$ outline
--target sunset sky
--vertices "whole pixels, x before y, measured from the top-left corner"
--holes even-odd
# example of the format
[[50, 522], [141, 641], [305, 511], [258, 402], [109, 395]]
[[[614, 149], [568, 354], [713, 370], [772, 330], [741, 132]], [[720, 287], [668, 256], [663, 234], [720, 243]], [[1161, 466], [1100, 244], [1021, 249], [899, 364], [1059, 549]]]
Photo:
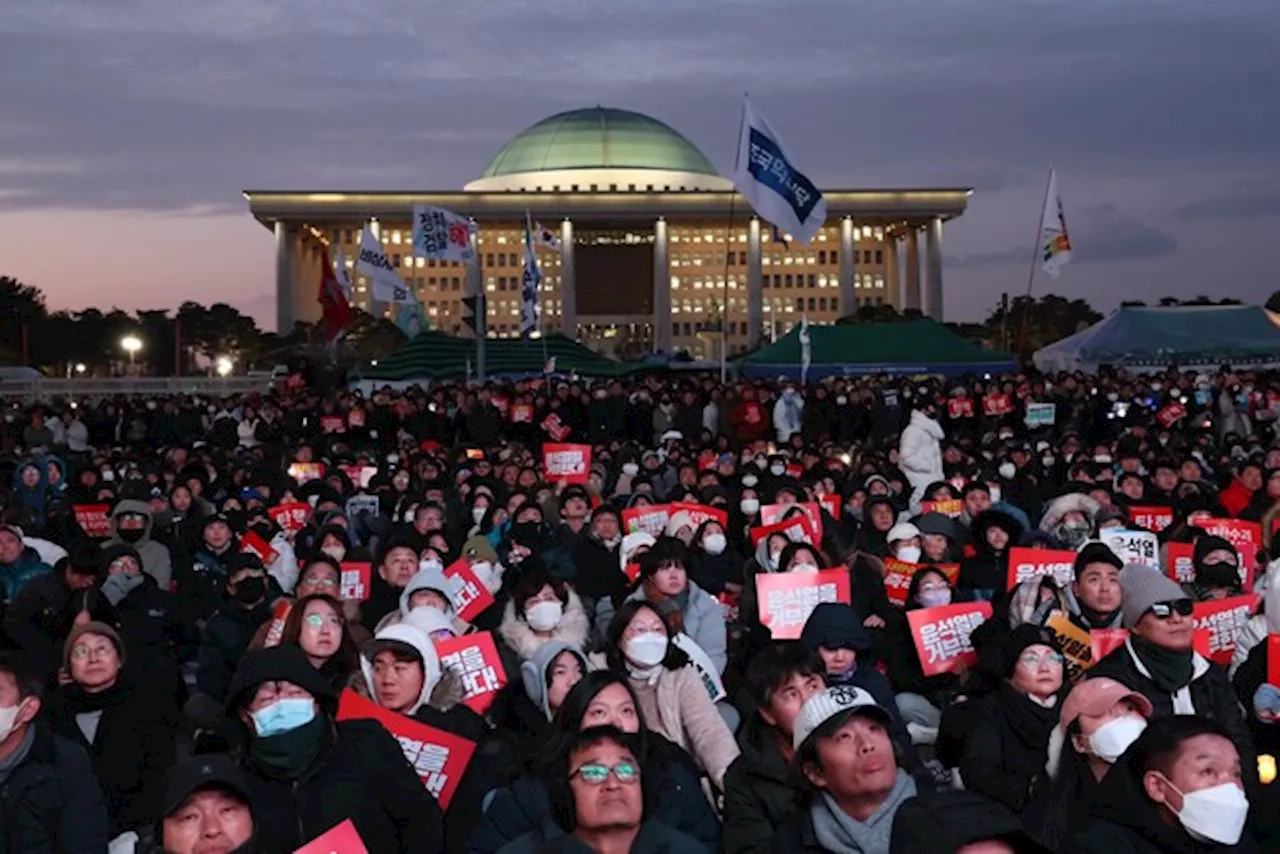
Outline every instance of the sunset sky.
[[1077, 257], [1051, 289], [1111, 310], [1122, 300], [1210, 294], [1260, 302], [1280, 286], [1274, 247], [1280, 234], [1280, 9], [1278, 0], [895, 0], [807, 0], [494, 1], [465, 3], [307, 0], [45, 0], [8, 5], [0, 25], [0, 207], [0, 271], [42, 288], [52, 308], [172, 308], [187, 299], [230, 302], [272, 327], [275, 301], [272, 236], [246, 212], [242, 189], [455, 189], [477, 175], [505, 140], [550, 113], [599, 103], [651, 114], [685, 133], [726, 174], [731, 168], [742, 95], [747, 90], [818, 186], [860, 188], [938, 185], [975, 187], [970, 212], [944, 232], [947, 319], [981, 320], [1004, 292], [1022, 293], [1049, 163], [1056, 164]]

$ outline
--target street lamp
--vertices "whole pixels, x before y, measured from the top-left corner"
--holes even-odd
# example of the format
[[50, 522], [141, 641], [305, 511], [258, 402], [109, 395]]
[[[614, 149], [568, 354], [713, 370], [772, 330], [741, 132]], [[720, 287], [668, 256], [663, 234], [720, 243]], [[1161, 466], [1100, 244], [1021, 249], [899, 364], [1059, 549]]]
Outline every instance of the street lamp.
[[215, 364], [215, 369], [218, 375], [225, 378], [231, 374], [234, 368], [234, 361], [232, 357], [224, 355], [217, 357]]
[[74, 369], [76, 374], [82, 375], [86, 372], [87, 368], [85, 363], [81, 362], [75, 365]]
[[130, 334], [125, 336], [120, 342], [123, 349], [128, 352], [131, 365], [135, 364], [136, 357], [136, 353], [142, 349], [144, 343], [135, 335]]

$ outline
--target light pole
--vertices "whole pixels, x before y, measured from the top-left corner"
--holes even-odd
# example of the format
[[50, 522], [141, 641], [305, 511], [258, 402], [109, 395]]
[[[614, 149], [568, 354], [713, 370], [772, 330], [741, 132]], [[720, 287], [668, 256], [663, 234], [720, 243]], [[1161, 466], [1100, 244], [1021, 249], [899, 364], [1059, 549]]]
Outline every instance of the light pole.
[[129, 355], [131, 366], [136, 364], [136, 353], [142, 349], [144, 343], [136, 335], [130, 334], [121, 339], [121, 346]]

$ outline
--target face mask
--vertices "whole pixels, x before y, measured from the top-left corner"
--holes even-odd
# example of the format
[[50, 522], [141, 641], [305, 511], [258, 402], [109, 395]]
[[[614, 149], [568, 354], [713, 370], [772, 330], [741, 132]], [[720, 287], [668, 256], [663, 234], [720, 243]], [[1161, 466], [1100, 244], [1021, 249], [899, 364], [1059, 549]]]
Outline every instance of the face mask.
[[441, 561], [435, 558], [429, 558], [419, 562], [419, 571], [443, 571], [443, 565]]
[[1002, 499], [1002, 492], [999, 487], [991, 486], [989, 489], [989, 493], [990, 499], [993, 504], [999, 503]]
[[1094, 462], [1100, 464], [1112, 464], [1112, 456], [1105, 454], [1098, 454], [1094, 456]]
[[1249, 802], [1240, 787], [1232, 783], [1225, 783], [1220, 785], [1184, 794], [1182, 810], [1177, 813], [1180, 822], [1190, 835], [1198, 839], [1233, 846], [1240, 841], [1249, 810]]
[[753, 516], [758, 512], [760, 505], [758, 499], [750, 498], [745, 498], [740, 501], [740, 508], [743, 513], [748, 516]]
[[1106, 395], [1108, 401], [1115, 403], [1118, 399], [1118, 394], [1114, 392], [1111, 392]]
[[899, 560], [908, 563], [917, 563], [921, 556], [921, 549], [917, 546], [902, 546], [897, 549], [896, 556]]
[[340, 562], [345, 558], [346, 550], [343, 546], [326, 546], [321, 549], [322, 553], [330, 557], [336, 561]]
[[704, 539], [703, 544], [704, 551], [710, 555], [721, 555], [725, 550], [727, 545], [726, 538], [723, 534], [717, 533], [708, 534]]
[[1235, 564], [1229, 563], [1204, 564], [1196, 573], [1196, 580], [1202, 587], [1217, 588], [1230, 588], [1241, 584], [1238, 569]]
[[1049, 468], [1053, 467], [1056, 461], [1054, 457], [1049, 455], [1045, 455], [1047, 456], [1042, 457], [1042, 463], [1045, 468]]
[[745, 487], [752, 488], [758, 484], [758, 478], [753, 474], [746, 474], [742, 479], [742, 483]]
[[235, 599], [243, 604], [254, 604], [262, 599], [266, 591], [266, 579], [261, 577], [247, 577], [235, 584]]
[[478, 524], [482, 521], [487, 511], [487, 506], [483, 506], [477, 505], [472, 508], [471, 514], [474, 522]]
[[771, 474], [776, 477], [781, 476], [785, 473], [785, 466], [781, 464], [772, 464], [769, 469]]
[[795, 573], [815, 573], [819, 571], [817, 566], [811, 563], [804, 562], [806, 563], [798, 563], [793, 565], [790, 572]]
[[492, 589], [491, 587], [494, 571], [493, 564], [488, 561], [478, 561], [470, 565], [471, 570], [478, 580], [488, 588]]
[[765, 469], [768, 464], [767, 459], [763, 457], [759, 457], [754, 461], [757, 468], [761, 470]]
[[1016, 468], [1014, 464], [1010, 462], [1004, 462], [998, 468], [998, 473], [1004, 480], [1012, 479], [1016, 472]]
[[20, 702], [18, 705], [12, 707], [0, 708], [0, 743], [4, 742], [12, 733], [16, 726], [16, 719], [24, 704]]
[[630, 462], [622, 464], [622, 471], [626, 476], [633, 477], [638, 473], [639, 467], [636, 463]]
[[156, 410], [156, 403], [153, 401], [148, 401], [145, 405], [147, 410], [152, 411]]
[[939, 607], [951, 604], [952, 594], [950, 588], [940, 588], [934, 589], [921, 590], [918, 597], [922, 605], [927, 608]]
[[667, 637], [659, 633], [649, 632], [629, 639], [625, 644], [624, 651], [627, 658], [636, 665], [647, 668], [659, 665], [665, 658], [667, 653], [668, 641]]
[[315, 702], [310, 698], [283, 698], [251, 714], [257, 736], [261, 738], [265, 738], [290, 732], [311, 722], [315, 715]]
[[563, 607], [559, 600], [539, 602], [525, 610], [526, 621], [533, 630], [541, 632], [549, 632], [557, 627], [562, 617]]
[[1095, 756], [1110, 764], [1114, 763], [1144, 731], [1147, 725], [1146, 720], [1140, 717], [1129, 715], [1106, 722], [1088, 738], [1090, 750]]
[[119, 537], [123, 542], [130, 543], [136, 543], [143, 537], [145, 530], [141, 528], [129, 529], [120, 528], [117, 533]]
[[837, 405], [843, 406], [847, 404], [848, 400], [847, 396], [843, 395], [839, 395], [837, 398]]

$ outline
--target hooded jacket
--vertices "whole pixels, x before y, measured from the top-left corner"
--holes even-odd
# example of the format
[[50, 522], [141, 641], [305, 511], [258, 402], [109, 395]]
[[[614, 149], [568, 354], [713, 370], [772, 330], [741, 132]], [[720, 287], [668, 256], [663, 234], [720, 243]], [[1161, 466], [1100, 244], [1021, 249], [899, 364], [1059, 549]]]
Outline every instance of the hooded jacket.
[[584, 676], [591, 668], [589, 660], [580, 646], [556, 640], [546, 642], [539, 646], [530, 658], [522, 663], [520, 670], [521, 681], [527, 697], [549, 721], [552, 716], [548, 698], [549, 670], [555, 660], [564, 652], [570, 652], [579, 659]]
[[907, 478], [913, 489], [912, 502], [913, 509], [917, 507], [922, 495], [929, 484], [945, 479], [941, 448], [941, 441], [945, 434], [940, 424], [920, 410], [912, 410], [909, 422], [903, 431], [900, 439], [898, 465]]
[[[132, 546], [138, 553], [141, 559], [143, 571], [152, 577], [163, 590], [169, 590], [173, 577], [173, 571], [170, 552], [168, 548], [152, 538], [154, 519], [148, 504], [140, 500], [127, 499], [119, 501], [112, 510], [110, 519], [112, 536], [103, 543], [103, 548], [123, 544]], [[119, 528], [120, 517], [127, 514], [142, 515], [145, 519], [141, 537], [133, 542], [120, 537]]]
[[[503, 610], [503, 617], [497, 633], [505, 643], [519, 658], [522, 662], [530, 660], [538, 649], [549, 641], [556, 641], [586, 649], [590, 640], [590, 621], [581, 599], [572, 588], [567, 588], [567, 603], [564, 607], [560, 621], [551, 633], [552, 637], [548, 639], [538, 637], [522, 615], [517, 614], [514, 600], [508, 600]], [[597, 616], [600, 609], [608, 599], [597, 604]]]
[[770, 854], [772, 841], [779, 828], [790, 818], [796, 809], [796, 791], [789, 777], [788, 764], [776, 742], [774, 731], [760, 717], [758, 713], [752, 713], [737, 738], [741, 752], [728, 769], [724, 779], [724, 854]]
[[0, 597], [6, 602], [14, 600], [25, 584], [31, 580], [51, 571], [51, 567], [43, 562], [34, 548], [24, 546], [16, 561], [8, 564], [0, 562]]

